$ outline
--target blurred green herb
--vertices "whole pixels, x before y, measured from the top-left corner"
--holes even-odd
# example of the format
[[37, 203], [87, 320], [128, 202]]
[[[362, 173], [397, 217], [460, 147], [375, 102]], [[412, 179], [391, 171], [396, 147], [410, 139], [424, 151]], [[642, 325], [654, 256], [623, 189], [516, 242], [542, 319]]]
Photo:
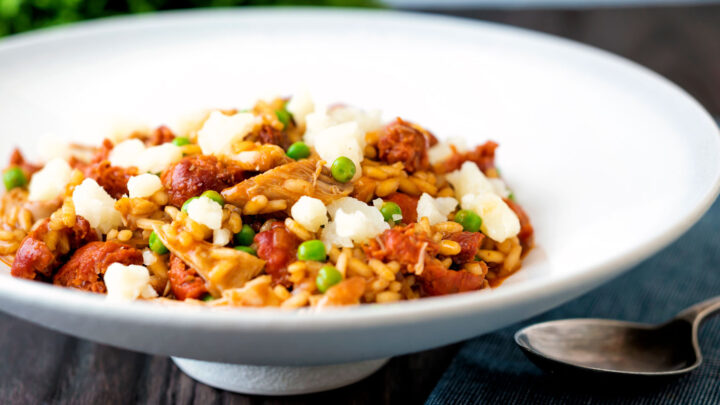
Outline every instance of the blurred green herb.
[[201, 7], [265, 6], [338, 6], [361, 7], [377, 7], [381, 3], [376, 0], [0, 0], [0, 36], [6, 35], [38, 28], [89, 19], [132, 13], [143, 13], [162, 10], [194, 8]]

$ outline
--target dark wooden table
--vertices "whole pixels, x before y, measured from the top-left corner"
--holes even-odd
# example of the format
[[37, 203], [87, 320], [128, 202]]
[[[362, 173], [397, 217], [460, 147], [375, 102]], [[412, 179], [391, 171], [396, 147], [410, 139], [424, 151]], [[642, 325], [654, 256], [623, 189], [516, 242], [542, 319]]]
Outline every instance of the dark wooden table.
[[[424, 401], [458, 349], [456, 345], [392, 359], [382, 370], [365, 380], [351, 386], [322, 394], [284, 398], [252, 397], [223, 392], [195, 382], [183, 374], [168, 358], [145, 355], [76, 339], [0, 314], [0, 403], [71, 403], [94, 404], [129, 403], [207, 404], [364, 403], [418, 403]], [[560, 35], [606, 49], [634, 60], [667, 77], [691, 93], [714, 115], [720, 115], [720, 6], [699, 7], [583, 10], [577, 11], [555, 10], [526, 10], [522, 11], [470, 10], [447, 12], [456, 15], [504, 23]]]

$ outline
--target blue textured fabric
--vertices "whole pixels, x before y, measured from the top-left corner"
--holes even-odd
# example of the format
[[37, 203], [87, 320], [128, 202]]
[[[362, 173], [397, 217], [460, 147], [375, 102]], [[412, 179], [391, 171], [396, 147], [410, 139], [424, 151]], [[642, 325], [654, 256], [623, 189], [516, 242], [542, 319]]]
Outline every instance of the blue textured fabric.
[[490, 403], [494, 404], [533, 403], [563, 404], [572, 403], [597, 404], [606, 403], [659, 404], [720, 404], [720, 315], [706, 321], [700, 331], [700, 340], [704, 361], [700, 368], [687, 375], [658, 385], [648, 386], [618, 383], [612, 385], [587, 383], [577, 384], [566, 379], [545, 374], [528, 360], [514, 342], [513, 334], [524, 326], [548, 320], [582, 317], [595, 317], [647, 322], [660, 322], [671, 317], [684, 308], [720, 293], [720, 199], [705, 216], [686, 234], [670, 246], [612, 282], [578, 299], [533, 319], [466, 342], [461, 348], [429, 397], [427, 404]]

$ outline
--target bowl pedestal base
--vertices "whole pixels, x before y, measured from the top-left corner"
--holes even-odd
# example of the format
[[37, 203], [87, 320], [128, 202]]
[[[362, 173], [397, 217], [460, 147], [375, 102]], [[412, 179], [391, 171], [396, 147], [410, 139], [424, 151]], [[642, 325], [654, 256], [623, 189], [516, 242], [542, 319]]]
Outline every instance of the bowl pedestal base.
[[306, 394], [330, 390], [352, 384], [369, 376], [386, 364], [389, 359], [382, 359], [340, 364], [316, 366], [264, 366], [220, 363], [172, 357], [176, 365], [186, 374], [192, 378], [207, 385], [217, 388], [238, 393], [260, 395], [287, 395]]

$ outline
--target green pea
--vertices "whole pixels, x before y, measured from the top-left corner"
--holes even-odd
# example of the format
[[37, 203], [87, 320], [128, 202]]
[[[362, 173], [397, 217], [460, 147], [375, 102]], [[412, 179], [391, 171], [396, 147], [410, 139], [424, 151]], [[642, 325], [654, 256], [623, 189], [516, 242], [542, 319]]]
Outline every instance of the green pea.
[[234, 247], [235, 250], [242, 251], [249, 254], [250, 254], [254, 256], [257, 256], [257, 252], [252, 247], [246, 246], [238, 246]]
[[149, 237], [149, 248], [154, 252], [161, 255], [167, 254], [169, 251], [160, 239], [158, 235], [153, 231]]
[[6, 190], [10, 190], [14, 188], [22, 187], [26, 186], [28, 182], [27, 178], [21, 168], [16, 166], [14, 166], [7, 169], [3, 174], [3, 180]]
[[241, 231], [234, 235], [234, 238], [236, 245], [243, 246], [248, 246], [252, 244], [256, 233], [249, 225], [246, 224], [242, 226]]
[[283, 109], [275, 110], [275, 114], [280, 122], [283, 124], [284, 128], [288, 127], [292, 119], [292, 115], [285, 107], [281, 108]]
[[187, 208], [190, 202], [198, 198], [199, 197], [192, 197], [190, 198], [184, 202], [181, 208], [181, 211], [187, 213]]
[[190, 140], [186, 137], [177, 137], [173, 139], [172, 143], [177, 146], [182, 146], [190, 144]]
[[325, 246], [323, 242], [319, 240], [309, 240], [311, 241], [306, 241], [299, 245], [297, 252], [297, 256], [298, 260], [307, 261], [326, 261], [326, 253]]
[[316, 284], [317, 288], [320, 292], [324, 293], [331, 287], [337, 284], [342, 281], [342, 275], [338, 269], [331, 265], [326, 265], [320, 269], [316, 278]]
[[299, 141], [294, 143], [288, 148], [286, 153], [288, 157], [296, 160], [306, 158], [310, 155], [310, 148], [303, 142]]
[[473, 232], [479, 232], [482, 222], [481, 217], [474, 212], [470, 210], [459, 210], [454, 217], [454, 221], [462, 225], [464, 231]]
[[402, 216], [402, 211], [398, 204], [391, 202], [384, 202], [379, 210], [382, 214], [385, 221], [392, 222], [399, 222], [392, 217], [398, 215]]
[[515, 202], [515, 197], [514, 193], [511, 192], [508, 196], [508, 199], [514, 202]]
[[206, 295], [202, 297], [202, 301], [209, 302], [214, 300], [215, 299], [212, 295], [208, 294], [206, 294]]
[[331, 166], [331, 172], [334, 179], [342, 183], [346, 183], [351, 180], [354, 176], [356, 172], [356, 167], [353, 161], [348, 158], [344, 156], [340, 156], [334, 161]]
[[225, 202], [225, 201], [221, 194], [216, 191], [212, 190], [207, 190], [201, 194], [201, 197], [205, 197], [210, 199], [218, 203], [219, 205], [224, 206]]

